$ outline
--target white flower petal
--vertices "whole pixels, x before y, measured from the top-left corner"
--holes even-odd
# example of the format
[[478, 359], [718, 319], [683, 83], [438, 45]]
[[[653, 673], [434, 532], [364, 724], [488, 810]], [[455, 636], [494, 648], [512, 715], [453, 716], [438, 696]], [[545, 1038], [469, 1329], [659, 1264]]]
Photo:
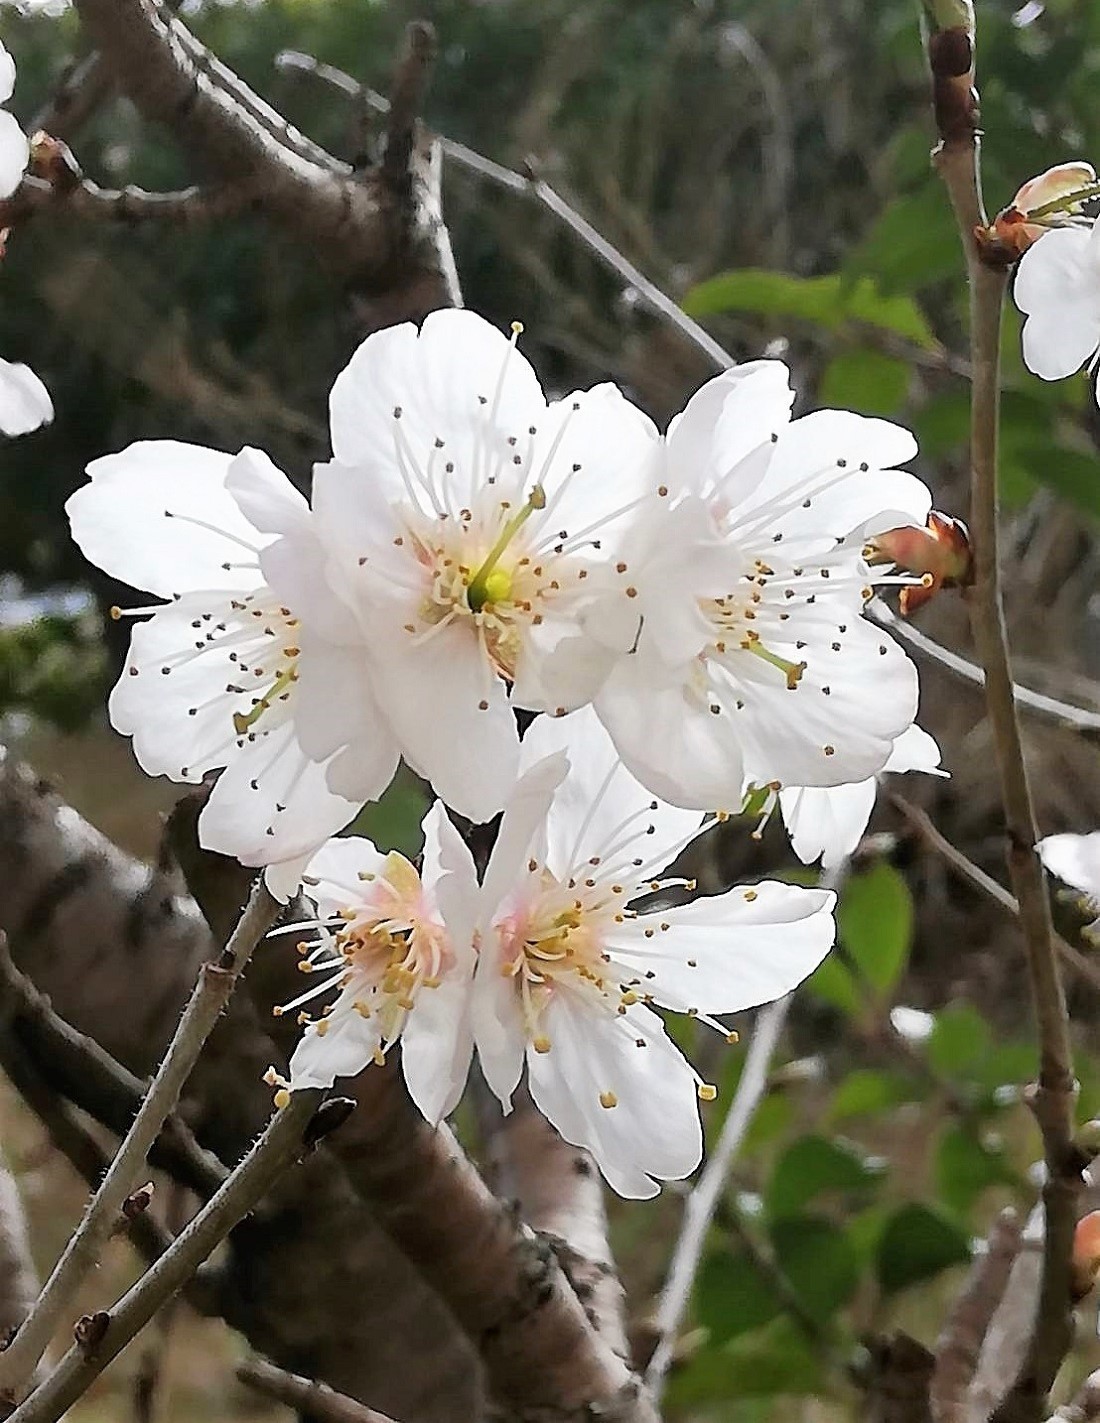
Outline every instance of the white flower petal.
[[1039, 842], [1038, 849], [1044, 865], [1048, 871], [1073, 888], [1092, 896], [1100, 895], [1100, 830], [1083, 835], [1065, 833], [1046, 837]]
[[518, 734], [502, 682], [489, 676], [470, 628], [453, 624], [417, 645], [399, 629], [379, 655], [385, 662], [374, 689], [390, 723], [398, 734], [406, 761], [432, 784], [438, 796], [460, 814], [480, 823], [498, 813], [515, 781], [518, 758]]
[[1047, 232], [1024, 254], [1018, 265], [1013, 287], [1014, 302], [1026, 316], [1022, 334], [1023, 361], [1033, 373], [1049, 381], [1069, 376], [1091, 361], [1100, 345], [1100, 282], [1092, 269], [1090, 254], [1093, 232], [1083, 228], [1064, 228]]
[[531, 853], [535, 836], [543, 833], [560, 786], [569, 769], [568, 759], [561, 751], [552, 749], [543, 759], [535, 760], [532, 756], [525, 760], [523, 773], [509, 796], [485, 873], [481, 894], [482, 901], [481, 928], [485, 929], [498, 907], [509, 893], [518, 886], [527, 873], [526, 863]]
[[823, 868], [829, 869], [840, 863], [856, 849], [863, 835], [875, 804], [877, 784], [874, 776], [863, 781], [831, 787], [784, 788], [779, 793], [780, 809], [794, 852], [805, 865], [821, 859]]
[[325, 1029], [320, 1033], [316, 1025], [307, 1028], [290, 1061], [289, 1075], [293, 1090], [329, 1087], [338, 1078], [355, 1077], [372, 1062], [374, 1052], [380, 1043], [380, 1029], [377, 1018], [365, 1019], [353, 1008], [354, 993], [344, 993], [332, 1013], [322, 1020]]
[[19, 186], [27, 167], [30, 155], [29, 141], [14, 116], [6, 110], [0, 110], [0, 199], [10, 197]]
[[355, 818], [360, 806], [328, 791], [324, 764], [308, 761], [295, 740], [292, 722], [268, 732], [261, 732], [234, 755], [222, 773], [199, 820], [199, 843], [205, 848], [233, 856], [245, 864], [262, 865], [307, 855]]
[[265, 885], [269, 893], [281, 903], [286, 904], [296, 895], [301, 885], [303, 876], [309, 857], [304, 855], [289, 860], [267, 865], [264, 870], [263, 876]]
[[383, 870], [386, 858], [368, 838], [359, 836], [342, 836], [328, 840], [313, 854], [307, 864], [305, 872], [307, 878], [306, 893], [315, 903], [321, 919], [328, 919], [362, 899], [365, 883], [363, 875], [379, 875]]
[[694, 666], [679, 675], [637, 656], [621, 660], [596, 699], [596, 710], [629, 771], [644, 785], [669, 804], [700, 810], [739, 809], [745, 776], [742, 746], [730, 716], [713, 716], [693, 685]]
[[5, 103], [10, 99], [14, 90], [16, 75], [16, 66], [13, 57], [4, 45], [0, 41], [0, 104]]
[[26, 364], [12, 363], [0, 358], [0, 430], [6, 435], [12, 437], [30, 433], [54, 418], [54, 408], [47, 389], [39, 377]]
[[275, 595], [283, 600], [308, 626], [321, 632], [328, 643], [355, 648], [355, 652], [346, 658], [349, 662], [360, 655], [361, 634], [353, 612], [337, 596], [327, 577], [328, 552], [317, 537], [317, 521], [306, 521], [292, 532], [277, 538], [262, 549], [259, 558], [261, 573]]
[[941, 767], [941, 752], [934, 738], [914, 723], [897, 738], [884, 770], [893, 773], [902, 773], [914, 771], [945, 777], [950, 774]]
[[304, 634], [302, 640], [293, 713], [298, 738], [304, 753], [314, 760], [328, 760], [329, 789], [351, 800], [363, 802], [379, 799], [396, 774], [401, 749], [374, 695], [375, 672], [359, 650], [336, 646]]
[[670, 423], [667, 437], [668, 465], [678, 485], [705, 497], [721, 484], [727, 503], [735, 503], [751, 494], [771, 460], [773, 437], [788, 425], [795, 392], [789, 387], [789, 372], [783, 362], [764, 360], [737, 366], [706, 382], [689, 401], [683, 412]]
[[263, 533], [276, 534], [302, 533], [309, 527], [309, 506], [301, 494], [264, 452], [246, 446], [230, 463], [225, 480], [226, 488], [252, 526]]
[[[703, 1149], [697, 1099], [697, 1076], [666, 1035], [659, 1018], [638, 1004], [623, 1015], [593, 1016], [574, 995], [555, 994], [547, 1008], [542, 1022], [551, 1044], [549, 1053], [528, 1052], [530, 1092], [537, 1107], [569, 1143], [589, 1150], [611, 1187], [624, 1197], [643, 1200], [657, 1194], [655, 1180], [682, 1179], [698, 1166]], [[601, 1106], [601, 1094], [613, 1093], [616, 1106]]]
[[528, 730], [521, 747], [521, 770], [539, 759], [563, 751], [569, 758], [569, 772], [555, 794], [546, 819], [547, 848], [545, 865], [561, 880], [594, 856], [604, 857], [613, 846], [617, 862], [641, 855], [657, 869], [664, 869], [702, 827], [702, 816], [698, 810], [683, 810], [659, 801], [623, 766], [613, 742], [591, 707], [562, 718], [539, 717]]
[[522, 1074], [526, 1042], [523, 1024], [516, 1000], [516, 986], [512, 977], [503, 975], [498, 958], [483, 948], [475, 970], [471, 1002], [471, 1019], [478, 1058], [486, 1084], [500, 1102], [505, 1112], [511, 1111], [512, 1098]]
[[141, 441], [118, 453], [95, 460], [86, 469], [91, 481], [73, 494], [66, 504], [74, 538], [87, 558], [106, 572], [133, 587], [164, 597], [205, 588], [251, 589], [261, 581], [254, 551], [270, 540], [251, 525], [224, 485], [233, 457], [218, 451], [173, 441]]
[[[615, 959], [635, 971], [657, 1004], [681, 1012], [693, 1009], [707, 1013], [731, 1013], [770, 1002], [793, 990], [819, 965], [835, 942], [834, 906], [837, 898], [831, 891], [815, 890], [766, 881], [747, 889], [739, 887], [717, 896], [701, 896], [687, 904], [641, 916], [624, 924], [608, 941]], [[655, 930], [652, 938], [645, 938], [646, 929]], [[660, 923], [669, 923], [668, 931], [661, 931]]]

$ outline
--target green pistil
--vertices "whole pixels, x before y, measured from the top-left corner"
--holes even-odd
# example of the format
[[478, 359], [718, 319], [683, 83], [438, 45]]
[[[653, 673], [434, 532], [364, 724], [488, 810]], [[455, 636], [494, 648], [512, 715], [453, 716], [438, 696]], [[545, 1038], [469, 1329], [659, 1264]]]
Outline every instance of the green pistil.
[[748, 637], [741, 646], [784, 673], [788, 689], [795, 690], [807, 666], [806, 661], [794, 662], [783, 658], [767, 649], [757, 637]]
[[497, 564], [512, 540], [533, 513], [544, 508], [546, 504], [546, 497], [541, 485], [535, 484], [527, 502], [505, 525], [486, 558], [471, 579], [467, 589], [467, 602], [473, 612], [479, 612], [489, 603], [500, 601], [510, 595], [512, 583], [511, 576], [502, 570], [497, 570]]
[[250, 729], [271, 706], [274, 701], [291, 686], [296, 678], [295, 668], [291, 667], [278, 674], [272, 686], [247, 714], [235, 712], [232, 719], [235, 731], [239, 737], [245, 735]]

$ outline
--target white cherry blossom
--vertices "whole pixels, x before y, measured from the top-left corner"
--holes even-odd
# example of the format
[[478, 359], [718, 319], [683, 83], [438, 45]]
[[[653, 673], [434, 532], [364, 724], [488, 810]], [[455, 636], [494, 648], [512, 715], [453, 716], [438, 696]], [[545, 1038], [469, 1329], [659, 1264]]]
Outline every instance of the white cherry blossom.
[[668, 430], [662, 477], [631, 572], [634, 654], [620, 659], [596, 697], [597, 710], [627, 765], [642, 783], [669, 802], [699, 809], [738, 808], [745, 779], [801, 786], [829, 786], [866, 780], [884, 767], [895, 741], [914, 719], [917, 703], [917, 671], [898, 645], [861, 615], [873, 583], [909, 581], [872, 571], [862, 555], [866, 535], [905, 523], [924, 524], [932, 501], [924, 483], [898, 467], [917, 451], [910, 432], [884, 421], [828, 409], [791, 421], [792, 394], [784, 364], [764, 360], [734, 369], [704, 385]]
[[[266, 456], [248, 448], [236, 456], [166, 440], [135, 444], [88, 466], [89, 481], [66, 504], [74, 538], [88, 558], [113, 577], [167, 601], [126, 612], [137, 616], [126, 664], [108, 702], [112, 725], [133, 740], [134, 753], [144, 771], [194, 783], [216, 769], [222, 772], [199, 819], [200, 843], [249, 865], [268, 866], [268, 886], [283, 899], [294, 891], [303, 859], [352, 818], [361, 804], [333, 793], [325, 782], [333, 751], [330, 732], [335, 702], [343, 701], [372, 728], [356, 768], [364, 799], [383, 791], [397, 766], [398, 751], [373, 703], [369, 678], [360, 663], [343, 660], [328, 638], [339, 635], [342, 609], [325, 590], [308, 504]], [[278, 575], [285, 564], [295, 567], [298, 588], [314, 580], [313, 624], [285, 599]], [[334, 664], [341, 670], [339, 686], [330, 681]]]
[[1100, 937], [1100, 830], [1086, 834], [1064, 833], [1046, 837], [1039, 842], [1038, 850], [1046, 870], [1083, 895], [1089, 912], [1097, 916], [1082, 932], [1094, 939]]
[[[462, 919], [462, 904], [469, 901], [469, 885], [476, 883], [472, 858], [440, 803], [436, 801], [423, 820], [425, 841], [421, 873], [397, 851], [384, 855], [368, 840], [353, 836], [332, 840], [309, 861], [304, 878], [306, 893], [317, 903], [318, 921], [307, 925], [319, 938], [300, 944], [302, 970], [327, 975], [279, 1012], [295, 1010], [335, 989], [340, 990], [319, 1017], [302, 1016], [307, 1029], [291, 1060], [288, 1088], [325, 1087], [381, 1061], [400, 1038], [402, 1069], [412, 1098], [433, 1125], [454, 1108], [465, 1084], [472, 1051], [468, 1004], [474, 957], [472, 924]], [[463, 878], [465, 893], [456, 899], [449, 887], [455, 876]], [[447, 913], [460, 932], [452, 936], [443, 918]]]
[[[27, 365], [0, 360], [0, 431], [9, 436], [28, 434], [54, 418], [52, 402], [44, 384]], [[11, 196], [23, 178], [30, 156], [29, 142], [15, 117], [5, 108], [0, 108], [0, 200]], [[7, 49], [0, 42], [0, 105], [6, 104], [13, 94], [16, 75], [15, 63]]]
[[[589, 700], [607, 669], [608, 652], [580, 634], [584, 611], [604, 593], [623, 602], [630, 583], [628, 539], [632, 518], [655, 481], [658, 436], [650, 422], [609, 384], [548, 403], [532, 368], [511, 340], [471, 312], [448, 310], [429, 315], [419, 330], [407, 323], [369, 336], [336, 381], [330, 400], [334, 461], [315, 470], [313, 501], [319, 532], [329, 552], [328, 580], [356, 617], [379, 700], [400, 737], [404, 757], [453, 809], [479, 822], [498, 812], [515, 778], [519, 747], [512, 706], [564, 712]], [[355, 742], [350, 740], [347, 765], [354, 765]]]
[[1060, 380], [1084, 368], [1094, 371], [1100, 349], [1100, 229], [1094, 220], [1046, 231], [1023, 255], [1017, 267], [1012, 297], [1025, 318], [1022, 333], [1022, 353], [1026, 367], [1046, 381]]
[[[879, 778], [871, 777], [864, 781], [831, 787], [785, 787], [778, 794], [779, 807], [794, 851], [803, 863], [810, 864], [820, 859], [823, 869], [834, 869], [857, 848], [873, 811]], [[941, 766], [941, 753], [934, 739], [914, 723], [896, 740], [882, 773], [903, 773], [914, 771], [940, 776], [949, 775]]]
[[666, 868], [704, 828], [702, 814], [660, 803], [628, 773], [589, 707], [563, 719], [538, 718], [522, 742], [522, 776], [506, 809], [482, 887], [466, 912], [476, 914], [479, 954], [474, 983], [472, 1028], [485, 1080], [507, 1110], [525, 1064], [533, 1101], [567, 1141], [590, 1150], [609, 1184], [624, 1197], [651, 1197], [659, 1180], [683, 1178], [699, 1163], [702, 1147], [697, 1098], [713, 1096], [667, 1035], [655, 1006], [691, 1015], [726, 1034], [713, 1017], [771, 1001], [789, 991], [817, 966], [834, 941], [833, 893], [768, 882], [670, 907], [653, 898], [685, 881], [661, 878]]

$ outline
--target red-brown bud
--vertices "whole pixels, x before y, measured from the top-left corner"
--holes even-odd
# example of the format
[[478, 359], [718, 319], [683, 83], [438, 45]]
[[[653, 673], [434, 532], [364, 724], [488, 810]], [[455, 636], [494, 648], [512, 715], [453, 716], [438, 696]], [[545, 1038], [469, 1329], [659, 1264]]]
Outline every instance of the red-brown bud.
[[1100, 1211], [1092, 1211], [1079, 1220], [1075, 1229], [1071, 1263], [1071, 1287], [1075, 1301], [1081, 1300], [1092, 1290], [1100, 1273]]
[[940, 589], [968, 585], [972, 576], [972, 558], [968, 530], [962, 521], [932, 510], [925, 527], [904, 526], [873, 536], [864, 553], [870, 563], [892, 563], [901, 570], [919, 576], [922, 583], [903, 587], [899, 600], [901, 613], [907, 617], [931, 599]]

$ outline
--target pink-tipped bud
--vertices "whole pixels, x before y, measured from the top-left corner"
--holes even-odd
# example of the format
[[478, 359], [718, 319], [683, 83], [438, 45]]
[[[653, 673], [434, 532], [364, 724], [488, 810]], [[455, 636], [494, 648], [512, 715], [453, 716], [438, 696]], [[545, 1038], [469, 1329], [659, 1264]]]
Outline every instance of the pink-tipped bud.
[[903, 587], [900, 597], [900, 610], [906, 618], [930, 600], [940, 589], [967, 585], [971, 581], [972, 559], [968, 530], [962, 521], [932, 510], [925, 527], [903, 526], [874, 536], [868, 543], [866, 555], [870, 563], [892, 563], [901, 570], [921, 577], [921, 584]]
[[1000, 212], [989, 227], [979, 229], [975, 235], [984, 248], [998, 250], [1014, 258], [1021, 256], [1047, 230], [1080, 215], [1084, 200], [1096, 196], [1097, 174], [1092, 165], [1084, 161], [1073, 161], [1054, 166], [1024, 183], [1016, 193], [1011, 203]]
[[1092, 1211], [1079, 1220], [1075, 1229], [1071, 1265], [1071, 1286], [1075, 1300], [1081, 1300], [1092, 1290], [1100, 1273], [1100, 1211]]

